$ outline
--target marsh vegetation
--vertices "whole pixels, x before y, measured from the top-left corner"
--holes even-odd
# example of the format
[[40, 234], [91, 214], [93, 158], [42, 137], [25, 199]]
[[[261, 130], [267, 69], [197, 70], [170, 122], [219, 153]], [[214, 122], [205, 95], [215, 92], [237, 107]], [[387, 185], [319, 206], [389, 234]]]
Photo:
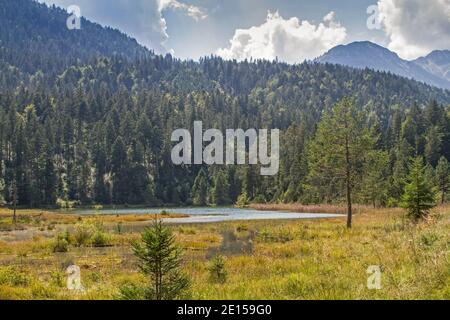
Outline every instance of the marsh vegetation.
[[[349, 230], [345, 227], [345, 218], [326, 220], [264, 221], [240, 221], [211, 224], [185, 225], [168, 225], [183, 253], [181, 269], [190, 278], [190, 287], [185, 297], [196, 299], [450, 299], [450, 267], [449, 254], [450, 206], [434, 208], [426, 220], [415, 223], [408, 219], [403, 209], [383, 209], [357, 208], [353, 229]], [[143, 228], [152, 224], [153, 216], [136, 218], [132, 216], [104, 217], [100, 216], [90, 217], [67, 216], [38, 211], [18, 211], [18, 227], [5, 228], [0, 234], [0, 299], [120, 299], [120, 289], [148, 283], [148, 279], [139, 269], [139, 260], [133, 252], [133, 244], [140, 240]], [[80, 293], [69, 291], [66, 287], [65, 269], [73, 263], [81, 268], [81, 278], [85, 291]], [[367, 268], [373, 265], [380, 266], [382, 273], [382, 290], [367, 289]], [[1, 210], [1, 225], [11, 220], [9, 211]], [[54, 250], [62, 244], [63, 250]]]

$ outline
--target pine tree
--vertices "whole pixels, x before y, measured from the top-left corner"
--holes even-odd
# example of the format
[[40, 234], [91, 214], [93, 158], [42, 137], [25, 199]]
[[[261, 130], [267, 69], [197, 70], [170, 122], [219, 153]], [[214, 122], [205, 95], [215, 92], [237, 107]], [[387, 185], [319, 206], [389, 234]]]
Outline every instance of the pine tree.
[[105, 179], [107, 163], [107, 157], [105, 149], [103, 143], [97, 143], [94, 152], [93, 156], [93, 160], [95, 167], [95, 181], [93, 189], [94, 195], [94, 199], [97, 203], [106, 204], [110, 202], [108, 195], [107, 188], [105, 183]]
[[445, 157], [441, 157], [436, 168], [436, 179], [437, 177], [438, 186], [441, 196], [441, 203], [442, 205], [445, 201], [447, 192], [450, 188], [450, 165], [446, 158]]
[[132, 244], [134, 253], [140, 260], [140, 270], [149, 277], [150, 282], [148, 287], [143, 290], [141, 297], [148, 300], [174, 300], [180, 298], [185, 293], [189, 286], [189, 279], [180, 270], [182, 259], [182, 253], [179, 247], [176, 245], [174, 236], [169, 228], [163, 225], [161, 220], [155, 220], [152, 226], [144, 231], [141, 236], [141, 243]]
[[395, 148], [391, 150], [391, 175], [389, 179], [389, 188], [388, 193], [390, 197], [389, 201], [391, 206], [397, 206], [403, 194], [405, 185], [405, 181], [408, 173], [408, 165], [410, 157], [413, 155], [413, 149], [406, 140], [407, 139], [402, 139]]
[[217, 255], [211, 260], [209, 268], [210, 280], [210, 281], [214, 283], [218, 283], [222, 284], [226, 282], [227, 278], [227, 273], [225, 263], [225, 259], [222, 255]]
[[224, 205], [228, 205], [230, 204], [229, 193], [229, 186], [228, 182], [227, 177], [224, 172], [220, 171], [216, 174], [216, 176], [214, 180], [214, 187], [212, 190], [212, 200], [213, 204], [217, 206]]
[[431, 209], [436, 206], [435, 199], [436, 194], [433, 187], [429, 181], [426, 178], [425, 168], [422, 157], [417, 157], [411, 161], [410, 170], [407, 180], [408, 182], [405, 188], [405, 191], [402, 197], [401, 207], [405, 208], [408, 214], [413, 220], [417, 221], [426, 217]]
[[238, 198], [236, 202], [236, 206], [240, 208], [242, 208], [248, 205], [249, 203], [249, 201], [247, 193], [244, 191]]
[[5, 187], [4, 179], [1, 176], [0, 178], [0, 206], [3, 206], [5, 203], [4, 193]]
[[439, 160], [441, 154], [441, 150], [443, 134], [440, 131], [438, 127], [431, 127], [428, 132], [426, 136], [425, 155], [427, 162], [433, 166], [434, 167], [436, 166]]
[[113, 202], [119, 204], [123, 204], [127, 202], [128, 198], [128, 194], [129, 190], [127, 186], [128, 179], [127, 172], [128, 167], [127, 150], [122, 138], [119, 136], [114, 144], [112, 148], [111, 162], [112, 166], [113, 196]]
[[44, 170], [43, 174], [44, 182], [44, 186], [43, 190], [44, 196], [44, 203], [47, 205], [54, 205], [56, 202], [56, 196], [57, 178], [54, 166], [53, 155], [50, 150], [51, 149], [49, 145], [44, 145]]
[[77, 163], [77, 170], [78, 174], [77, 181], [77, 199], [84, 205], [90, 203], [91, 197], [90, 198], [91, 188], [91, 163], [89, 157], [88, 151], [83, 143], [77, 146], [77, 155], [76, 159]]
[[192, 190], [192, 196], [193, 204], [197, 206], [206, 206], [207, 204], [208, 190], [208, 184], [207, 177], [205, 172], [202, 168], [198, 174], [194, 182], [194, 184]]
[[365, 122], [363, 113], [357, 110], [354, 101], [349, 98], [345, 98], [334, 106], [331, 114], [326, 113], [320, 123], [315, 137], [309, 147], [309, 158], [311, 173], [311, 177], [325, 177], [336, 181], [344, 185], [347, 205], [348, 208], [347, 227], [351, 229], [352, 223], [352, 203], [353, 189], [363, 174], [362, 169], [366, 160], [366, 156], [373, 148], [375, 141]]
[[[15, 4], [33, 1], [1, 0], [1, 5], [11, 9], [0, 10], [2, 46], [4, 62], [0, 64], [0, 174], [4, 178], [6, 202], [26, 206], [40, 206], [55, 203], [55, 198], [110, 204], [114, 198], [114, 203], [191, 204], [193, 189], [201, 192], [195, 201], [204, 203], [204, 183], [199, 183], [193, 188], [198, 172], [190, 166], [174, 166], [170, 160], [171, 132], [176, 128], [186, 128], [191, 131], [194, 120], [204, 120], [205, 128], [282, 128], [280, 171], [276, 177], [260, 177], [258, 166], [218, 167], [206, 171], [212, 187], [208, 189], [208, 202], [239, 203], [275, 201], [334, 202], [343, 200], [346, 195], [360, 200], [383, 205], [388, 194], [388, 204], [398, 205], [404, 190], [409, 158], [418, 155], [424, 156], [428, 164], [427, 175], [432, 177], [432, 169], [442, 156], [450, 160], [450, 106], [443, 107], [450, 99], [449, 93], [398, 77], [366, 70], [352, 70], [340, 66], [302, 64], [292, 65], [269, 62], [233, 62], [214, 57], [202, 59], [196, 63], [155, 55], [144, 50], [128, 49], [130, 43], [113, 35], [111, 30], [92, 30], [86, 39], [96, 46], [75, 46], [70, 37], [78, 34], [53, 34], [54, 45], [37, 41], [26, 50], [23, 45], [30, 37], [37, 40], [51, 13], [62, 19], [53, 9], [33, 15], [37, 20], [14, 14], [20, 6]], [[381, 138], [374, 147], [389, 152], [389, 162], [381, 173], [374, 166], [384, 167], [374, 162], [364, 165], [368, 152], [356, 153], [350, 148], [350, 179], [333, 168], [309, 166], [316, 156], [305, 157], [306, 145], [315, 132], [324, 110], [331, 110], [337, 98], [356, 93], [358, 104], [364, 106], [364, 120]], [[111, 52], [122, 53], [130, 59], [109, 56]], [[219, 171], [225, 172], [226, 182], [217, 176]], [[389, 182], [387, 190], [383, 188], [385, 173]], [[15, 37], [4, 37], [10, 30]], [[437, 100], [427, 103], [426, 96]], [[69, 44], [67, 54], [60, 53]], [[344, 132], [338, 125], [335, 132]], [[345, 157], [336, 157], [339, 164]], [[332, 135], [323, 139], [336, 140]]]
[[388, 181], [387, 179], [388, 175], [387, 168], [388, 170], [388, 156], [387, 152], [381, 151], [376, 151], [369, 153], [368, 160], [363, 168], [365, 173], [361, 182], [361, 196], [364, 202], [371, 204], [375, 207], [384, 205], [387, 203]]

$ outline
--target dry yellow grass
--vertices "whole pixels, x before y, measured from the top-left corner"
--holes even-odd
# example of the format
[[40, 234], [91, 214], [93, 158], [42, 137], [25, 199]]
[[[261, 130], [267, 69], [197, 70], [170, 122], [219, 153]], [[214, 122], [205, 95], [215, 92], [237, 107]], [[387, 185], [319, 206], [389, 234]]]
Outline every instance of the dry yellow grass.
[[[318, 205], [305, 205], [297, 203], [292, 203], [286, 204], [281, 203], [277, 204], [252, 204], [248, 207], [258, 210], [272, 211], [275, 210], [287, 211], [303, 213], [323, 213], [342, 214], [346, 214], [347, 210], [347, 207], [343, 205], [328, 205], [324, 204]], [[367, 206], [355, 205], [354, 208], [354, 212], [356, 213], [371, 210], [371, 208]]]
[[[409, 224], [401, 209], [362, 209], [355, 215], [354, 228], [350, 230], [345, 229], [345, 219], [318, 220], [233, 222], [187, 226], [172, 226], [179, 243], [185, 250], [184, 269], [192, 279], [191, 298], [196, 299], [450, 299], [450, 206], [444, 206], [436, 209], [430, 219], [417, 225]], [[39, 238], [13, 242], [0, 242], [0, 299], [109, 299], [117, 297], [118, 288], [125, 283], [144, 283], [145, 279], [140, 275], [131, 248], [131, 242], [139, 239], [139, 234], [133, 230], [122, 233], [111, 231], [112, 247], [102, 248], [83, 247], [79, 248], [71, 246], [68, 253], [56, 254], [51, 251], [53, 239]], [[83, 284], [86, 289], [85, 293], [76, 295], [65, 289], [64, 267], [73, 262], [81, 267]], [[216, 252], [226, 256], [227, 281], [222, 285], [209, 282], [208, 264], [211, 258]], [[367, 268], [373, 265], [381, 266], [382, 274], [382, 290], [368, 290], [367, 285]]]
[[[131, 222], [140, 222], [149, 221], [160, 218], [180, 218], [187, 217], [187, 215], [174, 213], [160, 214], [131, 214], [127, 215], [123, 214], [119, 215], [109, 214], [95, 214], [85, 215], [39, 210], [17, 210], [17, 217], [19, 224], [28, 225], [49, 222], [56, 224], [72, 224], [82, 220], [87, 220], [108, 223]], [[10, 224], [12, 223], [13, 211], [8, 209], [0, 209], [0, 223]]]

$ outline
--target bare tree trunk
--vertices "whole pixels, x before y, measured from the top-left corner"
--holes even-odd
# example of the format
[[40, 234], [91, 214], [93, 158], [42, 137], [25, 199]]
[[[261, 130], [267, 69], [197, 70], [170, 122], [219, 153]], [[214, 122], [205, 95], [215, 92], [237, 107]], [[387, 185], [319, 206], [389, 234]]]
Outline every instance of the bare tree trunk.
[[347, 224], [347, 228], [352, 228], [352, 204], [351, 189], [350, 182], [351, 181], [347, 180], [347, 205], [348, 209]]
[[348, 140], [348, 136], [346, 139], [346, 185], [347, 205], [348, 209], [347, 214], [347, 227], [349, 230], [352, 226], [352, 206], [351, 187], [350, 156], [349, 145]]
[[15, 178], [14, 177], [13, 186], [13, 223], [16, 224], [17, 222], [16, 210], [17, 204], [17, 183]]

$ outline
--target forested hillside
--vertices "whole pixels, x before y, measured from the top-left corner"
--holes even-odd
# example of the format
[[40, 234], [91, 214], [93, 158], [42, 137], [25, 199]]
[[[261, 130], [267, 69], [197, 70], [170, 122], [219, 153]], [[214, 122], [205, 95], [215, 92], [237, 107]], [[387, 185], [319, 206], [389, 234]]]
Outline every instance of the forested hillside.
[[37, 77], [48, 76], [53, 78], [69, 67], [75, 65], [83, 65], [94, 57], [120, 55], [132, 58], [150, 53], [133, 39], [118, 31], [110, 28], [103, 28], [99, 25], [82, 19], [82, 30], [69, 30], [66, 26], [68, 15], [66, 11], [56, 7], [49, 8], [45, 5], [31, 0], [1, 0], [0, 5], [0, 19], [1, 23], [0, 34], [0, 70], [2, 75], [0, 79], [2, 88], [7, 85], [11, 85], [11, 81], [24, 81], [33, 76]]
[[[43, 6], [27, 0], [2, 0], [0, 4], [0, 71], [0, 189], [6, 202], [12, 203], [16, 189], [18, 202], [22, 206], [50, 206], [72, 202], [83, 204], [145, 204], [156, 205], [206, 204], [225, 205], [240, 201], [329, 202], [340, 201], [342, 196], [338, 185], [315, 185], [308, 164], [308, 149], [324, 111], [329, 111], [337, 101], [346, 96], [353, 96], [359, 109], [364, 111], [367, 126], [378, 136], [377, 148], [387, 154], [385, 162], [376, 164], [383, 170], [367, 176], [372, 179], [362, 180], [358, 201], [379, 204], [395, 203], [401, 195], [410, 155], [423, 154], [427, 160], [430, 176], [437, 180], [434, 171], [440, 158], [450, 159], [450, 92], [442, 90], [389, 74], [330, 65], [307, 63], [295, 65], [264, 61], [245, 62], [225, 61], [216, 57], [205, 58], [198, 62], [177, 60], [169, 56], [158, 56], [141, 47], [133, 40], [116, 31], [85, 22], [81, 31], [70, 31], [65, 28], [67, 15], [63, 10]], [[199, 166], [178, 167], [172, 164], [170, 155], [173, 144], [170, 140], [172, 130], [180, 128], [192, 129], [194, 120], [202, 120], [205, 128], [279, 128], [282, 132], [281, 143], [281, 169], [276, 177], [261, 177], [256, 166], [203, 167]]]

